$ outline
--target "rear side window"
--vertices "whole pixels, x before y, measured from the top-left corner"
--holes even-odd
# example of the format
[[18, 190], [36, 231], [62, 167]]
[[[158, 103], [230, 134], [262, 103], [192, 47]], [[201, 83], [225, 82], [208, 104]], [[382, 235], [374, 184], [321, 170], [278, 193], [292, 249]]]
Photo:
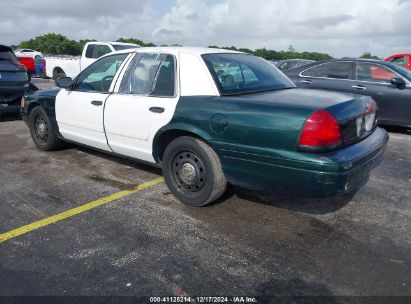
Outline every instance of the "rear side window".
[[94, 58], [92, 57], [93, 55], [94, 49], [96, 45], [92, 44], [88, 45], [88, 46], [86, 50], [86, 58]]
[[377, 82], [390, 83], [391, 79], [397, 77], [398, 77], [398, 75], [386, 68], [382, 66], [374, 64], [364, 63], [357, 63], [356, 68], [356, 79], [362, 81], [368, 81]]
[[341, 79], [350, 79], [352, 64], [349, 62], [333, 62], [319, 65], [309, 69], [303, 72], [301, 76], [318, 77], [328, 78]]
[[119, 92], [125, 94], [133, 94], [149, 96], [171, 97], [175, 95], [175, 61], [173, 56], [165, 54], [151, 53], [141, 53], [136, 55], [133, 60], [124, 76], [120, 86]]
[[389, 60], [389, 62], [391, 62], [397, 64], [401, 66], [407, 66], [408, 62], [408, 57], [402, 56], [400, 57], [395, 57]]
[[95, 57], [93, 58], [99, 58], [111, 52], [111, 49], [106, 45], [97, 45], [95, 49], [94, 55]]
[[107, 45], [103, 45], [91, 44], [87, 47], [86, 54], [86, 58], [95, 59], [97, 59], [111, 52], [111, 50]]

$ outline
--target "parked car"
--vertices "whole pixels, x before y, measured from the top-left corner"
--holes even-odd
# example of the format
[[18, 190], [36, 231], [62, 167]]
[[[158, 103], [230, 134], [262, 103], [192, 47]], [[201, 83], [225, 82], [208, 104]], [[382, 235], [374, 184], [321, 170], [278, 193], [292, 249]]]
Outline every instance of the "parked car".
[[36, 60], [31, 57], [18, 57], [19, 62], [26, 67], [29, 78], [29, 79], [34, 75], [36, 74], [35, 61]]
[[80, 72], [103, 55], [116, 51], [127, 49], [137, 48], [141, 46], [134, 44], [115, 42], [89, 42], [83, 47], [82, 57], [68, 56], [47, 56], [46, 59], [47, 63], [46, 70], [46, 76], [55, 80], [59, 77], [68, 76], [72, 78], [76, 77]]
[[379, 109], [379, 123], [383, 125], [392, 125], [410, 128], [411, 126], [411, 72], [393, 63], [382, 61], [359, 59], [353, 60], [338, 60], [317, 62], [312, 64], [285, 72], [296, 85], [303, 88], [328, 90], [355, 94], [372, 97], [377, 102]]
[[[267, 188], [299, 195], [318, 196], [332, 195], [358, 189], [366, 182], [371, 170], [380, 160], [388, 139], [387, 132], [376, 126], [376, 105], [372, 98], [298, 88], [282, 73], [262, 58], [229, 50], [179, 47], [175, 48], [146, 48], [122, 51], [106, 55], [81, 72], [74, 80], [68, 77], [59, 78], [57, 82], [61, 89], [42, 90], [26, 95], [22, 105], [23, 116], [29, 127], [33, 141], [42, 150], [55, 150], [66, 140], [162, 167], [166, 183], [174, 195], [184, 203], [196, 206], [203, 206], [219, 198], [226, 189], [227, 183], [257, 189]], [[221, 67], [230, 67], [230, 73], [240, 73], [246, 69], [255, 75], [252, 79], [234, 77], [234, 82], [227, 83], [218, 75]], [[238, 71], [231, 70], [234, 65]]]
[[20, 103], [21, 99], [28, 87], [29, 80], [28, 78], [27, 71], [24, 65], [20, 64], [18, 59], [10, 48], [6, 46], [0, 45], [0, 118], [10, 117], [14, 118], [20, 116]]
[[15, 53], [17, 57], [29, 57], [34, 59], [35, 58], [43, 58], [44, 56], [42, 53], [31, 49], [18, 49]]
[[397, 64], [409, 70], [411, 70], [411, 54], [397, 54], [389, 57], [384, 60], [385, 61]]
[[278, 69], [282, 70], [280, 71], [285, 71], [296, 68], [315, 62], [316, 61], [311, 60], [299, 59], [291, 59], [287, 60], [282, 60], [278, 62], [277, 63], [276, 65]]

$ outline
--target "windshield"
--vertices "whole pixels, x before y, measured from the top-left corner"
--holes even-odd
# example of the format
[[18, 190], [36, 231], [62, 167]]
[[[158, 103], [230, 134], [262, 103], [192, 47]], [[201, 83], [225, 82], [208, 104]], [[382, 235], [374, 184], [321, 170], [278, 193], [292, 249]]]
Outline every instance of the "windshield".
[[238, 54], [230, 53], [232, 54], [207, 54], [202, 56], [220, 91], [220, 95], [231, 95], [244, 94], [264, 91], [291, 88], [296, 86], [286, 76], [272, 65], [262, 58], [251, 55], [238, 53]]
[[11, 52], [7, 51], [0, 51], [0, 60], [7, 60], [13, 62], [18, 62], [18, 60], [16, 56]]
[[408, 79], [410, 82], [411, 80], [411, 71], [406, 69], [403, 67], [396, 64], [391, 64], [390, 67], [392, 69]]
[[131, 49], [140, 47], [140, 46], [132, 44], [112, 44], [113, 48], [117, 51], [128, 49]]

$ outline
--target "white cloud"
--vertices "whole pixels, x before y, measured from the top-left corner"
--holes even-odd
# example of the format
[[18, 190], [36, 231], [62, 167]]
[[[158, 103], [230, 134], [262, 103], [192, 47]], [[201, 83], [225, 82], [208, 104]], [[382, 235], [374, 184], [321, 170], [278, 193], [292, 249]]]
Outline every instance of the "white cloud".
[[291, 44], [299, 51], [313, 51], [326, 52], [336, 56], [358, 56], [364, 51], [369, 51], [380, 56], [384, 56], [397, 52], [410, 51], [411, 34], [407, 26], [411, 0], [358, 0], [354, 1], [332, 0], [255, 0], [251, 1], [237, 0], [174, 0], [170, 1], [152, 0], [129, 1], [121, 0], [112, 1], [108, 0], [91, 1], [77, 0], [56, 1], [52, 0], [0, 0], [2, 15], [0, 22], [0, 35], [1, 43], [13, 44], [38, 35], [50, 32], [59, 32], [73, 39], [92, 38], [103, 40], [110, 40], [122, 37], [133, 37], [159, 44], [169, 44], [173, 43], [202, 46], [213, 45], [246, 47], [251, 48], [265, 47], [278, 50], [285, 49]]

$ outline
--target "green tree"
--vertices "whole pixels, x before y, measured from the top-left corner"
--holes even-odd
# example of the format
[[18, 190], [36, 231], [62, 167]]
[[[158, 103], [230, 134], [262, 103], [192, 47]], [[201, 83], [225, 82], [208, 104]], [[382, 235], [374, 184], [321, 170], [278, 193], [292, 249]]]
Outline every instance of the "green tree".
[[360, 57], [360, 58], [365, 59], [374, 59], [378, 60], [381, 59], [377, 56], [373, 55], [369, 52], [364, 52]]
[[82, 49], [79, 44], [79, 43], [74, 40], [70, 40], [66, 37], [60, 34], [48, 33], [20, 43], [19, 48], [27, 48], [34, 49], [43, 53], [48, 54], [58, 54], [73, 55], [77, 55], [81, 54]]

